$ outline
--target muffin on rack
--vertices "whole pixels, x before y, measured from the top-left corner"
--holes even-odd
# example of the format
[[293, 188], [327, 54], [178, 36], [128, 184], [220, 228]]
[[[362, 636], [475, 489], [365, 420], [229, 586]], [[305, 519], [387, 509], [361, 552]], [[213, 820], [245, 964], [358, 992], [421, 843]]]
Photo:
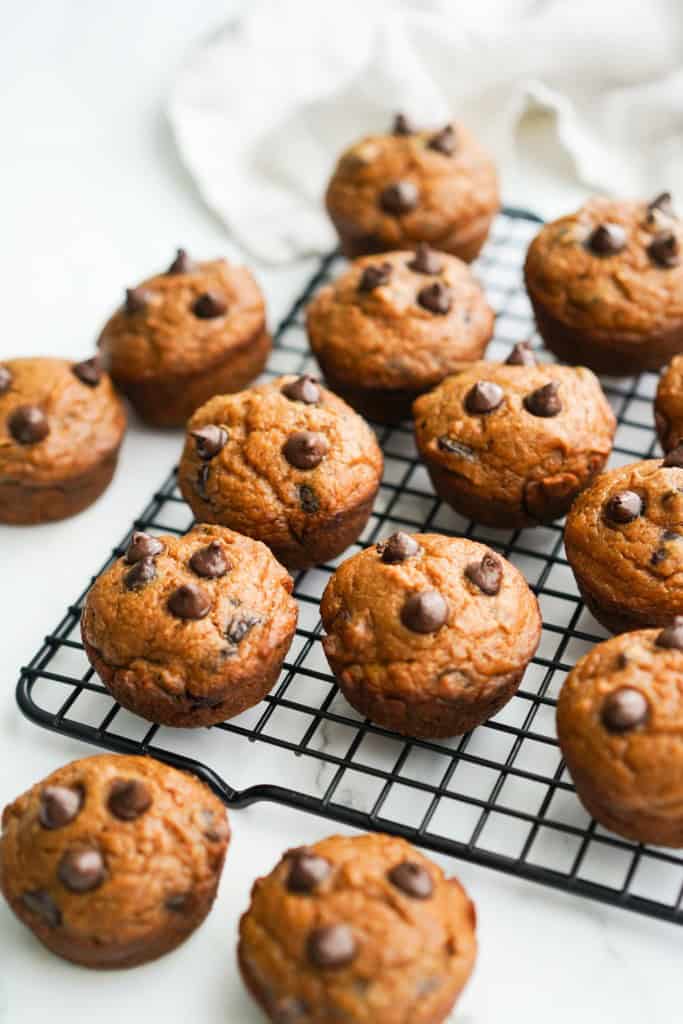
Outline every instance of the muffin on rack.
[[654, 419], [657, 434], [663, 450], [667, 452], [676, 447], [683, 439], [683, 354], [674, 357], [663, 373], [659, 381], [654, 406]]
[[356, 540], [368, 521], [381, 479], [383, 459], [373, 431], [342, 400], [308, 376], [297, 377], [289, 375], [231, 396], [216, 396], [199, 409], [191, 419], [179, 470], [179, 488], [198, 520], [223, 524], [267, 544], [279, 560], [290, 569], [300, 569], [334, 558]]
[[530, 347], [522, 342], [515, 347], [505, 363], [476, 362], [446, 379], [441, 385], [414, 403], [416, 441], [438, 495], [464, 516], [497, 527], [515, 528], [550, 522], [565, 515], [578, 492], [587, 485], [604, 466], [610, 454], [616, 425], [614, 416], [596, 377], [590, 370], [537, 362]]
[[494, 163], [474, 137], [461, 123], [451, 122], [430, 130], [416, 128], [404, 115], [397, 115], [391, 132], [367, 137], [354, 144], [341, 155], [326, 191], [326, 207], [339, 236], [343, 253], [349, 257], [412, 247], [422, 241], [469, 262], [475, 258], [486, 240], [491, 223], [500, 206], [498, 179]]
[[55, 954], [90, 968], [129, 968], [162, 956], [183, 942], [206, 919], [216, 895], [230, 834], [226, 812], [220, 800], [198, 779], [147, 757], [104, 754], [77, 760], [52, 773], [4, 809], [0, 842], [0, 887], [12, 911]]
[[179, 727], [207, 726], [231, 718], [262, 700], [275, 683], [295, 631], [298, 607], [291, 594], [293, 581], [264, 545], [220, 526], [198, 525], [183, 537], [162, 536], [134, 533], [126, 552], [97, 579], [86, 596], [81, 625], [86, 656], [118, 703], [152, 722]]
[[649, 202], [593, 198], [575, 213], [543, 226], [529, 247], [525, 267], [526, 286], [534, 311], [538, 329], [547, 347], [563, 362], [588, 366], [596, 372], [619, 376], [657, 369], [683, 349], [683, 224], [676, 216], [669, 193], [663, 193]]
[[494, 314], [470, 269], [458, 259], [420, 244], [415, 251], [392, 252], [358, 259], [332, 283], [322, 288], [307, 308], [307, 327], [310, 344], [331, 388], [362, 414], [378, 422], [398, 422], [412, 415], [412, 401], [466, 362], [482, 358], [493, 331]]
[[350, 1024], [381, 1024], [408, 1021], [412, 1024], [443, 1024], [472, 972], [476, 955], [476, 911], [458, 879], [445, 877], [441, 868], [404, 840], [384, 835], [351, 836], [331, 836], [310, 847], [289, 850], [269, 875], [255, 881], [249, 908], [240, 921], [238, 959], [245, 984], [270, 1021], [279, 1024], [346, 1021]]
[[563, 685], [557, 707], [558, 740], [579, 796], [589, 813], [607, 828], [634, 841], [683, 848], [683, 618], [679, 618], [661, 631], [651, 629], [625, 633], [597, 645], [576, 664]]
[[164, 427], [183, 426], [194, 410], [214, 394], [238, 391], [252, 382], [263, 369], [272, 346], [266, 325], [264, 298], [251, 272], [243, 266], [235, 266], [223, 259], [195, 263], [182, 248], [168, 269], [125, 291], [125, 300], [103, 328], [98, 343], [105, 363], [116, 385], [129, 399], [142, 419], [150, 424]]
[[0, 363], [0, 522], [15, 524], [33, 524], [62, 519], [79, 513], [95, 501], [106, 489], [113, 476], [126, 426], [125, 410], [107, 374], [103, 373], [97, 357], [78, 362], [46, 357], [15, 358]]
[[343, 562], [328, 582], [319, 608], [326, 634], [322, 643], [327, 659], [345, 697], [354, 708], [381, 726], [414, 737], [446, 737], [463, 734], [496, 714], [515, 693], [541, 638], [541, 620], [537, 601], [519, 570], [485, 545], [470, 540], [433, 534], [408, 534], [399, 532]]

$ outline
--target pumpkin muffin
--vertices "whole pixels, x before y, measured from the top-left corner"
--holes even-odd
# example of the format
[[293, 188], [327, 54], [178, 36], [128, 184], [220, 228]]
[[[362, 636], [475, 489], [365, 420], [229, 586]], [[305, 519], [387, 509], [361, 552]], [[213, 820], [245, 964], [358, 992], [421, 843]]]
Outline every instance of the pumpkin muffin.
[[657, 390], [654, 408], [654, 417], [657, 435], [665, 453], [676, 447], [683, 439], [683, 355], [674, 357], [661, 376]]
[[421, 245], [414, 251], [395, 252], [358, 259], [335, 281], [320, 290], [307, 309], [307, 327], [310, 343], [330, 387], [357, 410], [377, 422], [398, 422], [412, 415], [412, 401], [463, 364], [482, 357], [493, 332], [494, 314], [470, 269], [456, 258]]

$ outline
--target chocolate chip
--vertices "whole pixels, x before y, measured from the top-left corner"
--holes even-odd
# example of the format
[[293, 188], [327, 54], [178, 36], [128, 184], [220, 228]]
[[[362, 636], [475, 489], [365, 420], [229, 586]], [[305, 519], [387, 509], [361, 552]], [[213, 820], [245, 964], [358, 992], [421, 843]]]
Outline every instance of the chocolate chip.
[[81, 808], [83, 800], [83, 793], [81, 789], [62, 786], [48, 786], [43, 789], [40, 797], [39, 820], [43, 827], [51, 830], [63, 827], [75, 819]]
[[673, 233], [664, 231], [657, 234], [648, 247], [648, 254], [651, 260], [658, 265], [664, 268], [672, 268], [678, 266], [680, 261], [680, 255], [678, 239]]
[[204, 834], [207, 839], [211, 842], [221, 842], [225, 840], [229, 837], [229, 828], [227, 820], [224, 814], [217, 816], [213, 811], [203, 808], [200, 812], [200, 817]]
[[656, 645], [663, 648], [672, 649], [683, 650], [683, 616], [676, 616], [671, 624], [663, 629], [658, 635], [655, 641]]
[[319, 509], [319, 501], [315, 491], [309, 486], [304, 484], [299, 487], [299, 499], [302, 510], [308, 514], [315, 514]]
[[183, 913], [191, 907], [193, 901], [191, 893], [175, 893], [170, 895], [164, 900], [164, 905], [166, 909], [174, 913]]
[[301, 894], [306, 894], [311, 892], [329, 876], [332, 870], [330, 862], [324, 858], [308, 850], [301, 850], [295, 852], [291, 857], [289, 870], [286, 885], [288, 891]]
[[231, 644], [235, 645], [239, 644], [252, 629], [261, 622], [261, 617], [254, 615], [243, 615], [236, 616], [227, 623], [224, 632], [225, 637]]
[[452, 307], [453, 298], [451, 289], [441, 281], [437, 281], [424, 287], [418, 292], [417, 299], [418, 304], [430, 312], [439, 315], [446, 315]]
[[58, 927], [61, 923], [61, 912], [50, 895], [45, 890], [33, 890], [22, 893], [22, 902], [27, 909], [41, 917], [46, 923], [52, 927]]
[[167, 274], [183, 274], [192, 272], [195, 269], [193, 261], [189, 257], [187, 252], [184, 248], [179, 248], [176, 253], [176, 257], [168, 269]]
[[417, 206], [419, 199], [419, 192], [417, 187], [412, 181], [397, 181], [389, 184], [382, 190], [379, 196], [380, 207], [386, 212], [392, 215], [398, 216], [411, 211]]
[[593, 253], [602, 256], [614, 255], [621, 251], [626, 245], [626, 233], [621, 225], [608, 222], [595, 227], [588, 237], [587, 244]]
[[427, 899], [432, 896], [434, 887], [432, 877], [423, 866], [411, 861], [403, 861], [390, 870], [387, 877], [392, 884], [411, 898], [420, 899]]
[[394, 120], [393, 127], [393, 135], [407, 136], [415, 133], [416, 129], [406, 115], [402, 113], [397, 113]]
[[506, 365], [516, 365], [533, 366], [537, 365], [530, 343], [526, 340], [515, 344], [506, 360]]
[[664, 191], [655, 197], [648, 205], [648, 211], [654, 210], [658, 210], [669, 215], [673, 215], [673, 205], [672, 194], [668, 191]]
[[316, 967], [334, 969], [343, 968], [353, 961], [357, 953], [357, 944], [351, 929], [346, 924], [336, 924], [314, 929], [308, 936], [306, 947], [309, 961]]
[[428, 275], [437, 275], [443, 270], [443, 260], [439, 254], [425, 243], [419, 243], [415, 251], [414, 258], [407, 264], [409, 268], [415, 272]]
[[368, 292], [385, 285], [389, 282], [393, 269], [391, 263], [385, 261], [380, 264], [372, 264], [364, 268], [360, 277], [358, 284], [358, 291], [363, 292]]
[[377, 550], [381, 557], [382, 562], [389, 564], [401, 563], [410, 557], [413, 557], [419, 553], [420, 547], [417, 541], [404, 531], [398, 531], [391, 535], [384, 541], [377, 545]]
[[199, 586], [193, 583], [188, 583], [178, 588], [168, 599], [167, 606], [170, 612], [178, 618], [196, 620], [204, 618], [209, 612], [211, 608], [211, 600], [208, 594]]
[[308, 405], [313, 405], [320, 402], [322, 394], [319, 384], [311, 375], [303, 375], [292, 381], [286, 384], [282, 387], [281, 392], [284, 396], [293, 401], [299, 401]]
[[489, 596], [495, 595], [499, 592], [502, 580], [503, 571], [501, 561], [494, 555], [486, 553], [479, 562], [473, 562], [468, 565], [465, 570], [466, 577], [485, 594]]
[[195, 439], [196, 445], [196, 452], [200, 459], [209, 460], [216, 456], [226, 444], [229, 436], [227, 430], [214, 424], [210, 424], [190, 431], [190, 435]]
[[221, 544], [217, 541], [213, 541], [208, 545], [194, 552], [189, 563], [190, 567], [197, 575], [207, 578], [218, 578], [224, 576], [231, 566], [225, 557]]
[[663, 530], [660, 536], [661, 546], [655, 549], [652, 554], [650, 560], [651, 564], [656, 566], [665, 560], [669, 554], [668, 545], [673, 542], [677, 542], [683, 540], [683, 535], [671, 530]]
[[103, 857], [99, 850], [92, 848], [78, 848], [67, 851], [61, 858], [58, 868], [58, 877], [64, 886], [71, 891], [80, 893], [90, 891], [101, 885], [105, 877], [105, 869]]
[[293, 467], [303, 470], [309, 470], [319, 465], [329, 450], [329, 444], [325, 435], [304, 430], [292, 433], [283, 446], [282, 451], [285, 458]]
[[442, 435], [437, 442], [439, 449], [448, 453], [460, 457], [469, 461], [473, 461], [475, 457], [475, 451], [468, 446], [446, 435]]
[[117, 778], [112, 782], [107, 803], [108, 808], [112, 815], [118, 819], [125, 821], [135, 820], [148, 810], [152, 803], [152, 798], [148, 787], [142, 780]]
[[157, 577], [157, 570], [153, 559], [148, 557], [140, 559], [126, 573], [123, 579], [124, 585], [127, 590], [136, 591], [141, 589]]
[[683, 443], [680, 443], [669, 452], [665, 456], [662, 462], [662, 467], [677, 468], [683, 468]]
[[427, 145], [429, 148], [439, 152], [444, 155], [451, 156], [455, 151], [457, 144], [457, 137], [455, 129], [452, 124], [448, 124], [442, 129], [433, 135]]
[[206, 487], [210, 472], [210, 466], [206, 463], [199, 468], [195, 484], [195, 490], [203, 500], [208, 501], [210, 500]]
[[638, 494], [633, 491], [627, 490], [613, 495], [605, 504], [604, 509], [604, 513], [607, 520], [621, 524], [626, 524], [634, 520], [642, 514], [643, 505], [642, 500]]
[[44, 440], [50, 432], [49, 424], [45, 413], [37, 406], [24, 405], [16, 407], [8, 421], [9, 431], [17, 442], [24, 445], [30, 445]]
[[562, 410], [562, 404], [559, 394], [557, 382], [551, 381], [524, 397], [523, 403], [528, 412], [537, 417], [548, 418], [558, 415]]
[[421, 592], [410, 594], [406, 600], [401, 611], [401, 622], [408, 629], [414, 632], [426, 634], [435, 632], [443, 626], [447, 620], [449, 611], [449, 606], [442, 594], [435, 590], [427, 590]]
[[196, 300], [193, 305], [192, 310], [195, 316], [201, 319], [212, 319], [224, 315], [227, 311], [227, 304], [221, 296], [214, 292], [207, 291], [201, 294]]
[[150, 297], [150, 292], [141, 287], [126, 289], [124, 307], [126, 314], [131, 315], [144, 311], [148, 304]]
[[273, 1006], [271, 1012], [271, 1017], [274, 1024], [300, 1024], [304, 1017], [309, 1014], [309, 1006], [305, 1002], [293, 997], [287, 996], [278, 1000]]
[[153, 536], [141, 531], [135, 531], [132, 535], [131, 540], [125, 553], [125, 561], [132, 564], [146, 558], [154, 558], [164, 550], [164, 546], [162, 542]]
[[626, 686], [610, 693], [603, 702], [600, 715], [602, 724], [609, 732], [620, 733], [632, 730], [645, 724], [649, 716], [649, 705], [643, 694], [638, 690]]
[[502, 388], [494, 382], [484, 380], [478, 382], [470, 389], [465, 398], [464, 404], [466, 411], [472, 414], [487, 414], [493, 412], [502, 404], [504, 396]]
[[95, 357], [82, 361], [72, 366], [72, 371], [79, 380], [86, 385], [92, 388], [96, 387], [101, 381], [103, 373], [99, 359], [96, 355]]

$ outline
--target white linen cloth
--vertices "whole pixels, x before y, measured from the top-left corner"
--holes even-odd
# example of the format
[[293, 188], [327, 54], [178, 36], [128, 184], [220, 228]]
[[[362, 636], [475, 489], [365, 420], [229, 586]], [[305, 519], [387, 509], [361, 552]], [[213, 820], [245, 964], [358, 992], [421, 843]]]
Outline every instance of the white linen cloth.
[[683, 0], [412, 0], [250, 0], [218, 34], [191, 54], [173, 86], [168, 112], [180, 154], [206, 203], [218, 214], [237, 241], [256, 258], [275, 263], [330, 247], [335, 239], [321, 204], [325, 185], [340, 150], [364, 134], [385, 130], [399, 109], [421, 124], [439, 126], [451, 118], [462, 118], [489, 148], [501, 168], [505, 195], [505, 171], [514, 155], [517, 130], [526, 112], [541, 108], [553, 115], [543, 119], [544, 129], [567, 154], [570, 173], [592, 190], [619, 195], [648, 195], [666, 188], [683, 191]]

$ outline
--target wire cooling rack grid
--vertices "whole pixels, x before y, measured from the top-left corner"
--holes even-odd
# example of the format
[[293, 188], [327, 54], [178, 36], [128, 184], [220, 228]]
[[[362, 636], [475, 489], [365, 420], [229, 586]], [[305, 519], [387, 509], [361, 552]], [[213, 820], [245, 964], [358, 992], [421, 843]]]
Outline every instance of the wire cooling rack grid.
[[[556, 745], [554, 702], [568, 669], [604, 634], [582, 605], [564, 555], [561, 524], [515, 531], [492, 530], [466, 521], [436, 499], [424, 469], [417, 460], [410, 427], [377, 429], [385, 457], [384, 479], [371, 521], [351, 553], [399, 529], [440, 531], [477, 538], [499, 550], [520, 568], [539, 597], [544, 623], [541, 644], [517, 695], [489, 722], [465, 736], [448, 741], [407, 740], [362, 720], [339, 694], [328, 669], [320, 644], [319, 598], [336, 562], [298, 574], [294, 587], [300, 610], [299, 627], [277, 686], [261, 704], [229, 722], [203, 730], [175, 730], [150, 724], [118, 707], [87, 663], [80, 641], [79, 620], [84, 591], [21, 674], [16, 696], [23, 713], [43, 727], [121, 752], [147, 753], [201, 775], [231, 807], [269, 799], [358, 827], [396, 833], [422, 846], [663, 919], [683, 923], [683, 854], [626, 842], [596, 826], [579, 804]], [[498, 316], [489, 358], [505, 357], [511, 344], [533, 334], [532, 317], [521, 282], [522, 256], [539, 223], [531, 214], [511, 209], [500, 215], [476, 269]], [[619, 422], [612, 465], [650, 455], [655, 448], [651, 407], [656, 378], [647, 374], [635, 379], [603, 382]], [[334, 253], [327, 257], [278, 328], [269, 374], [317, 370], [306, 345], [302, 311], [315, 290], [336, 272], [342, 259]], [[153, 532], [185, 533], [193, 520], [177, 489], [173, 471], [132, 527]], [[106, 564], [123, 554], [129, 533]]]

